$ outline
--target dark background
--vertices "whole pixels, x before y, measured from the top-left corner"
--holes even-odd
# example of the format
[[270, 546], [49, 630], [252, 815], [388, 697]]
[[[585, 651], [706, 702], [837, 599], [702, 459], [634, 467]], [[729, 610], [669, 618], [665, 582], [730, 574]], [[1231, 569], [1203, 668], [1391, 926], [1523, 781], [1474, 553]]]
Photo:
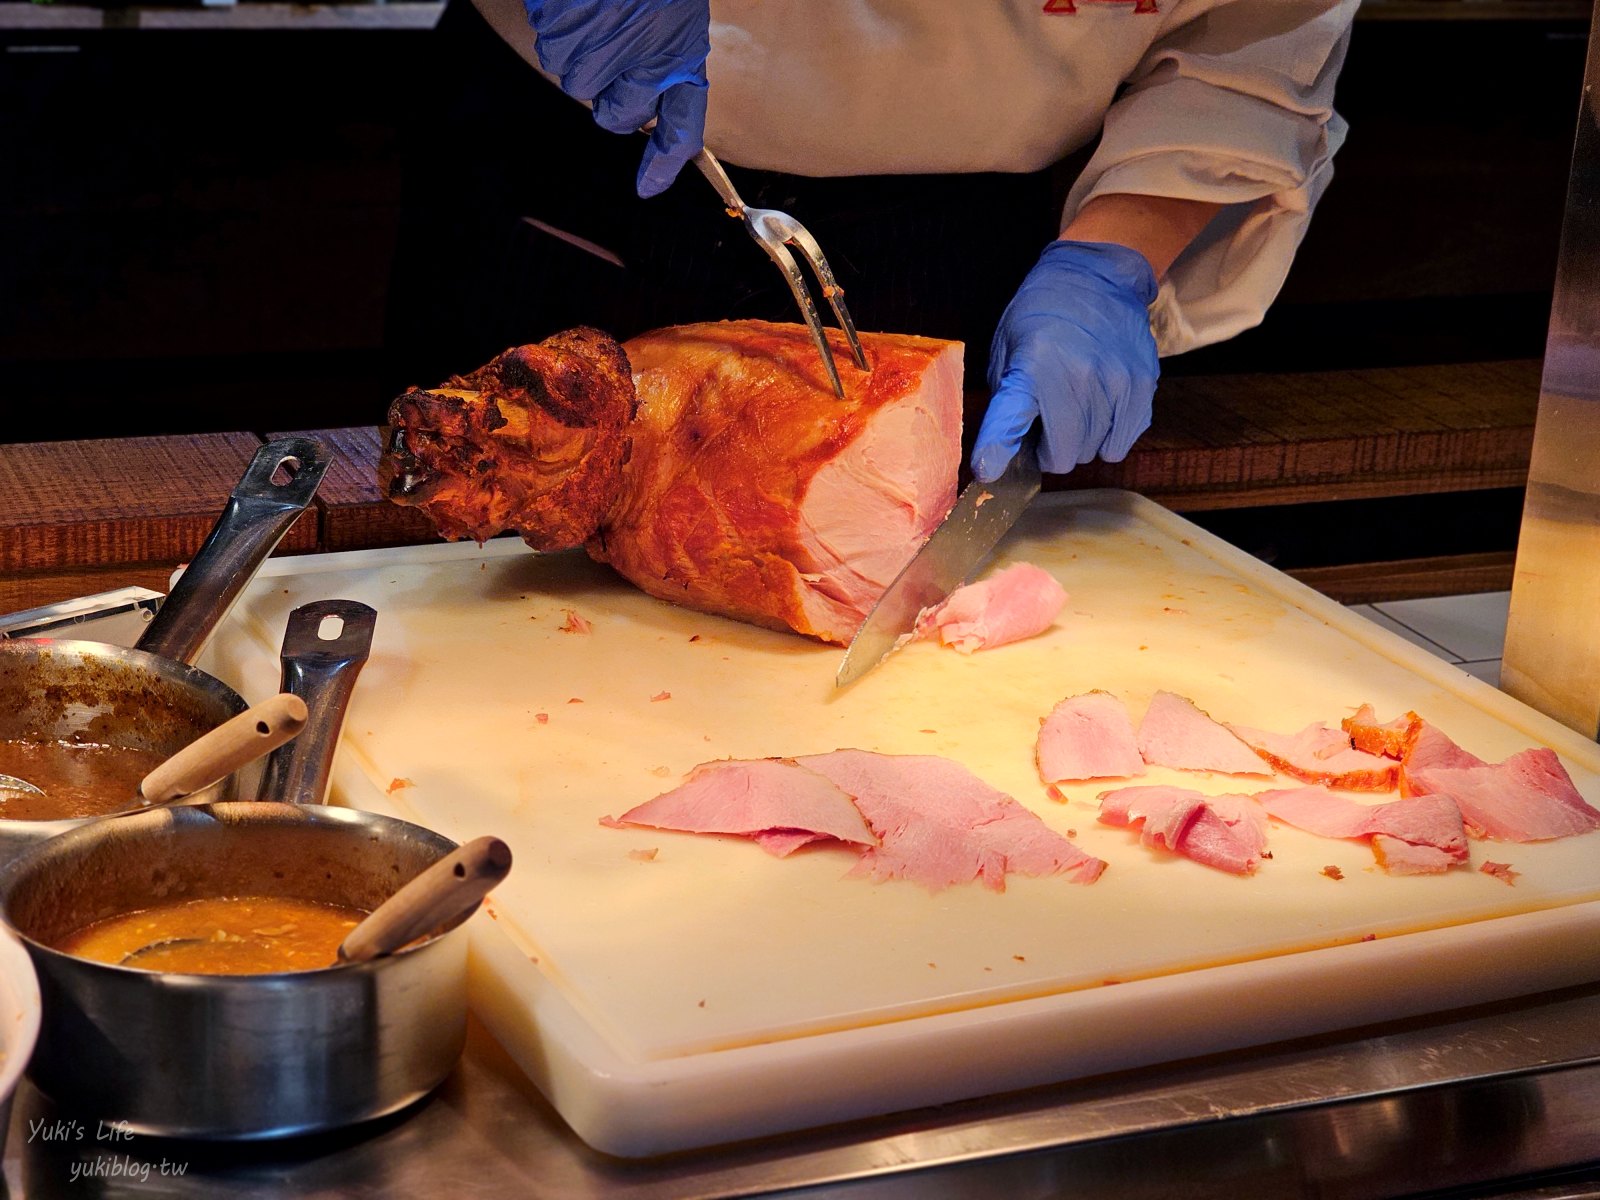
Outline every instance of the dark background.
[[[386, 295], [399, 222], [401, 144], [411, 122], [449, 90], [428, 31], [248, 30], [209, 32], [110, 29], [89, 33], [7, 32], [0, 81], [0, 441], [381, 424], [396, 368], [384, 345]], [[1352, 131], [1282, 296], [1263, 325], [1227, 343], [1166, 360], [1167, 374], [1281, 371], [1521, 357], [1542, 354], [1588, 26], [1564, 5], [1526, 5], [1524, 19], [1458, 19], [1459, 0], [1405, 6], [1420, 19], [1381, 19], [1383, 4], [1362, 10], [1337, 98]], [[1516, 11], [1517, 0], [1475, 8]]]

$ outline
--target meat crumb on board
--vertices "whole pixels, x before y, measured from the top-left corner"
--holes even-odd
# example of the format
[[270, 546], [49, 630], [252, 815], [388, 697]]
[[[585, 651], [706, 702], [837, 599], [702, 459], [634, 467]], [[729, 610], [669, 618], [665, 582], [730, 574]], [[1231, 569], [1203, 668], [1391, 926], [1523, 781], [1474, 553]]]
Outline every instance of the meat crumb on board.
[[1334, 880], [1342, 880], [1344, 876], [1342, 869], [1336, 865], [1331, 864], [1323, 867], [1320, 873], [1325, 876]]
[[645, 862], [655, 861], [659, 853], [659, 847], [653, 847], [648, 849], [636, 849], [628, 851], [628, 857], [636, 861]]
[[560, 628], [561, 632], [586, 634], [592, 632], [592, 623], [574, 610], [569, 608], [564, 610], [566, 619]]
[[650, 697], [651, 702], [658, 702], [671, 699], [671, 693], [664, 690], [655, 694]]
[[534, 714], [535, 720], [538, 724], [547, 724], [550, 718], [548, 712], [538, 712]]
[[1485, 860], [1480, 866], [1479, 871], [1499, 879], [1508, 885], [1514, 886], [1516, 878], [1520, 873], [1512, 869], [1509, 864]]
[[387, 794], [392, 795], [396, 792], [403, 789], [415, 786], [411, 779], [402, 777], [395, 777], [389, 784], [386, 789]]

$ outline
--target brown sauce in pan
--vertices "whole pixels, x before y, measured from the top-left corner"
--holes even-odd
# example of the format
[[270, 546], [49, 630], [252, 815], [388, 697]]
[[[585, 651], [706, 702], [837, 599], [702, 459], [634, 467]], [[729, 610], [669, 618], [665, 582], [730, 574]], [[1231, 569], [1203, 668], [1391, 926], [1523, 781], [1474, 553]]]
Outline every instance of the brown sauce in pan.
[[284, 897], [249, 896], [200, 899], [160, 905], [98, 921], [67, 935], [56, 948], [81, 958], [149, 970], [191, 974], [254, 974], [317, 969], [334, 964], [342, 939], [368, 914], [357, 909]]
[[31, 821], [91, 817], [121, 811], [137, 804], [139, 785], [145, 776], [167, 757], [155, 751], [90, 743], [46, 742], [0, 739], [0, 772], [31, 782], [44, 791], [44, 796], [0, 787], [0, 818]]

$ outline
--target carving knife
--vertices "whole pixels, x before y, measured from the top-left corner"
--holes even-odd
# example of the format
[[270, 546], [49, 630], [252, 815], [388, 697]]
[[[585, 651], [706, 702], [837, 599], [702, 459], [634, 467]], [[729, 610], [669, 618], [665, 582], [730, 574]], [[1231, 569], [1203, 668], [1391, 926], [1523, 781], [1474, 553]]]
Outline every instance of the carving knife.
[[912, 632], [921, 610], [940, 602], [973, 575], [1023, 513], [1042, 485], [1035, 436], [1030, 435], [1001, 476], [988, 484], [973, 481], [962, 491], [949, 513], [880, 598], [851, 641], [836, 674], [836, 687], [843, 687], [860, 678], [895, 651]]

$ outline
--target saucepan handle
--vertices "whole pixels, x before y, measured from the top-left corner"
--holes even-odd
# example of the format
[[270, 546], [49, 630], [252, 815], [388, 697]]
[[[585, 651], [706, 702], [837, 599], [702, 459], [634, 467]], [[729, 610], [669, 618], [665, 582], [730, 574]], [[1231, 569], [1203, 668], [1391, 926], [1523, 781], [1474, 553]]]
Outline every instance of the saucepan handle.
[[334, 599], [307, 603], [290, 612], [281, 649], [281, 691], [298, 695], [306, 704], [309, 718], [299, 736], [271, 753], [264, 770], [259, 799], [300, 804], [322, 804], [326, 797], [334, 754], [356, 680], [368, 658], [377, 615], [373, 608], [357, 601]]
[[331, 458], [325, 445], [312, 437], [287, 437], [266, 444], [257, 451], [207, 537], [140, 638], [137, 649], [191, 665], [239, 595], [294, 522], [311, 503]]

